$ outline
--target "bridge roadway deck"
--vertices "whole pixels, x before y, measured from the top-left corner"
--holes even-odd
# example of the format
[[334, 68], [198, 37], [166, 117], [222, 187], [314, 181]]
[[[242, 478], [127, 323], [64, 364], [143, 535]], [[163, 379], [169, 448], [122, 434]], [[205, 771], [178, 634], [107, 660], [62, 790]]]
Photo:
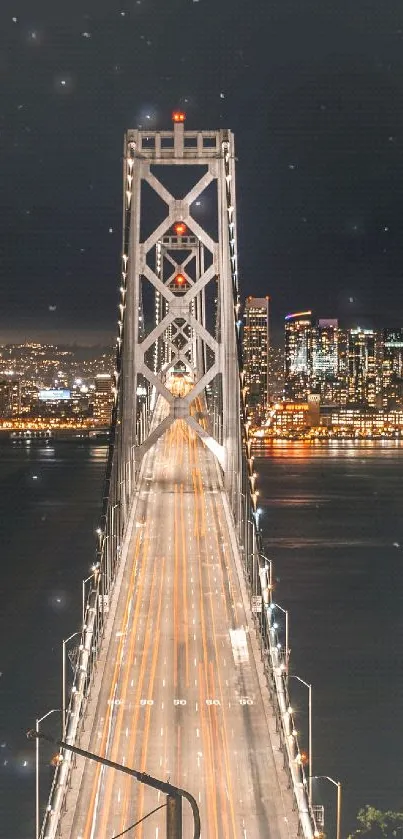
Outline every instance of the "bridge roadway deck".
[[[229, 531], [214, 458], [183, 420], [177, 420], [146, 456], [129, 549], [88, 745], [91, 750], [190, 790], [199, 802], [203, 839], [285, 839], [297, 833], [276, 745], [270, 741], [266, 694], [256, 666]], [[120, 773], [86, 761], [77, 800], [73, 803], [69, 794], [67, 815], [61, 821], [63, 839], [112, 839], [164, 800], [162, 796]], [[165, 810], [161, 810], [126, 835], [142, 839], [165, 839]], [[192, 837], [192, 815], [184, 801], [184, 838]]]

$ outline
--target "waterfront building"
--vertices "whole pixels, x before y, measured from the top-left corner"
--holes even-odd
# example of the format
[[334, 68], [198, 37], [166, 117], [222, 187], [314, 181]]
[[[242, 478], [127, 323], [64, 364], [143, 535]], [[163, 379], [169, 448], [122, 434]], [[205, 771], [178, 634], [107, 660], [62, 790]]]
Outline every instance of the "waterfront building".
[[309, 417], [309, 405], [305, 400], [300, 402], [284, 402], [274, 403], [269, 409], [267, 425], [264, 431], [271, 436], [278, 437], [287, 437], [306, 432], [310, 426]]
[[403, 404], [403, 328], [390, 328], [383, 330], [382, 337], [382, 366], [381, 370], [382, 380], [382, 403], [384, 407], [389, 409], [398, 407]]
[[312, 361], [312, 311], [305, 311], [286, 315], [285, 321], [285, 347], [284, 370], [285, 375], [284, 388], [284, 396], [286, 400], [302, 401], [306, 399], [311, 387]]
[[325, 407], [321, 416], [321, 427], [328, 429], [333, 435], [353, 437], [389, 437], [403, 434], [403, 410], [389, 410], [371, 409], [363, 410], [358, 407], [347, 406], [336, 408]]
[[245, 384], [248, 389], [248, 404], [253, 419], [259, 418], [263, 419], [267, 410], [269, 394], [268, 389], [268, 360], [269, 338], [269, 297], [250, 297], [245, 300], [243, 332], [243, 355], [245, 378]]
[[309, 395], [307, 401], [293, 402], [277, 402], [271, 405], [268, 414], [267, 422], [265, 424], [264, 431], [273, 436], [285, 437], [307, 432], [311, 428], [320, 426], [320, 396], [315, 394]]

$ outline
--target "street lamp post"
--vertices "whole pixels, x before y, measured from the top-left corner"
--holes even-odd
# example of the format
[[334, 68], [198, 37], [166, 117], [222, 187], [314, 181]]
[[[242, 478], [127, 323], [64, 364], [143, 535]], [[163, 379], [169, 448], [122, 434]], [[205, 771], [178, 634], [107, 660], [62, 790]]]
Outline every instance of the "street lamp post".
[[266, 567], [268, 566], [269, 570], [269, 597], [270, 603], [272, 603], [273, 595], [273, 561], [262, 554], [262, 558], [264, 559]]
[[297, 680], [308, 689], [308, 740], [309, 762], [309, 796], [311, 807], [312, 805], [312, 784], [313, 770], [312, 747], [312, 684], [308, 683], [300, 677], [291, 673], [287, 678], [293, 678]]
[[[260, 519], [263, 514], [263, 510], [261, 507], [257, 507], [254, 512], [255, 522], [257, 532], [260, 533]], [[251, 492], [252, 497], [257, 497], [258, 493], [257, 492], [253, 492], [252, 494]]]
[[64, 737], [67, 720], [66, 719], [66, 647], [69, 642], [76, 636], [81, 634], [81, 631], [76, 631], [67, 638], [62, 641], [62, 734]]
[[341, 835], [341, 809], [342, 791], [341, 782], [335, 780], [329, 776], [320, 775], [322, 776], [313, 776], [313, 779], [323, 779], [327, 780], [333, 784], [337, 789], [337, 808], [336, 831], [336, 839], [340, 839]]
[[288, 672], [289, 654], [289, 614], [287, 609], [285, 609], [277, 603], [272, 603], [271, 606], [273, 608], [278, 608], [285, 616], [285, 657], [286, 673]]
[[92, 574], [82, 581], [82, 622], [84, 627], [85, 621], [85, 616], [86, 594], [86, 584], [93, 578], [93, 574]]
[[105, 596], [109, 593], [110, 588], [111, 574], [111, 560], [110, 562], [111, 554], [111, 534], [107, 533], [104, 538], [104, 565], [103, 563], [104, 570], [103, 575], [104, 579], [104, 583], [103, 587]]
[[114, 568], [117, 562], [117, 538], [118, 534], [115, 532], [118, 521], [118, 514], [115, 512], [118, 508], [120, 504], [116, 503], [111, 506], [110, 525], [110, 531], [111, 537], [109, 542], [110, 564], [110, 579], [111, 581], [114, 570]]
[[36, 732], [35, 767], [36, 772], [35, 777], [35, 795], [36, 827], [36, 831], [35, 833], [36, 839], [39, 839], [40, 821], [40, 794], [39, 749], [39, 738], [40, 740], [39, 729], [40, 723], [54, 712], [60, 711], [60, 709], [52, 709], [41, 717], [36, 719], [35, 732]]
[[83, 627], [85, 624], [85, 618], [86, 596], [86, 584], [92, 579], [96, 580], [99, 573], [99, 567], [94, 565], [92, 568], [92, 572], [87, 578], [82, 581], [82, 617]]
[[[37, 728], [27, 732], [28, 739], [44, 739], [66, 750], [83, 757], [114, 769], [133, 777], [141, 783], [153, 788], [165, 794], [167, 798], [166, 804], [167, 808], [167, 839], [182, 839], [182, 797], [188, 801], [192, 809], [194, 830], [192, 839], [200, 839], [201, 828], [199, 808], [196, 800], [192, 794], [188, 791], [156, 778], [144, 772], [133, 769], [122, 764], [119, 764], [99, 755], [89, 752], [60, 740], [56, 740], [48, 735], [39, 732]], [[163, 805], [156, 809], [162, 809]]]
[[[240, 535], [244, 542], [245, 542], [241, 529], [244, 527], [245, 523], [246, 501], [246, 497], [245, 492], [239, 491], [239, 502], [240, 500], [239, 509], [239, 519]], [[244, 547], [246, 552], [246, 544]]]

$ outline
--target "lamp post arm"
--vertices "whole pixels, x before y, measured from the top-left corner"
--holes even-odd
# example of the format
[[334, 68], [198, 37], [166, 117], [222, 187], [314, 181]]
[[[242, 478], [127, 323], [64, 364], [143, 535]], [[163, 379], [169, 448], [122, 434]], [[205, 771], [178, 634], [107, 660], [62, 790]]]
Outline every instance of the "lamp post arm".
[[60, 740], [55, 739], [44, 733], [32, 729], [27, 732], [28, 739], [43, 739], [66, 750], [83, 757], [127, 774], [134, 778], [138, 781], [155, 789], [169, 796], [176, 797], [180, 796], [184, 798], [189, 802], [192, 809], [194, 824], [194, 830], [193, 839], [200, 839], [200, 832], [201, 830], [199, 808], [195, 798], [186, 790], [180, 788], [149, 775], [145, 773], [117, 763], [106, 758], [84, 750]]

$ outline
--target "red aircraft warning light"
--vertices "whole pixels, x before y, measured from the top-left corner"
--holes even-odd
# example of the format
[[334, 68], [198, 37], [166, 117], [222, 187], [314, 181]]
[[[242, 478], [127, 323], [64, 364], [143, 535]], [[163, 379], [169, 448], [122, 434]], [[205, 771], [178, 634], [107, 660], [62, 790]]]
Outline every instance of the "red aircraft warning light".
[[186, 233], [187, 229], [186, 224], [182, 222], [178, 222], [174, 224], [174, 230], [177, 236], [182, 236]]
[[186, 282], [186, 279], [184, 275], [179, 273], [175, 276], [174, 281], [175, 285], [179, 286], [183, 286]]
[[172, 114], [172, 119], [174, 123], [184, 123], [185, 121], [186, 116], [184, 112], [182, 111], [174, 111]]

